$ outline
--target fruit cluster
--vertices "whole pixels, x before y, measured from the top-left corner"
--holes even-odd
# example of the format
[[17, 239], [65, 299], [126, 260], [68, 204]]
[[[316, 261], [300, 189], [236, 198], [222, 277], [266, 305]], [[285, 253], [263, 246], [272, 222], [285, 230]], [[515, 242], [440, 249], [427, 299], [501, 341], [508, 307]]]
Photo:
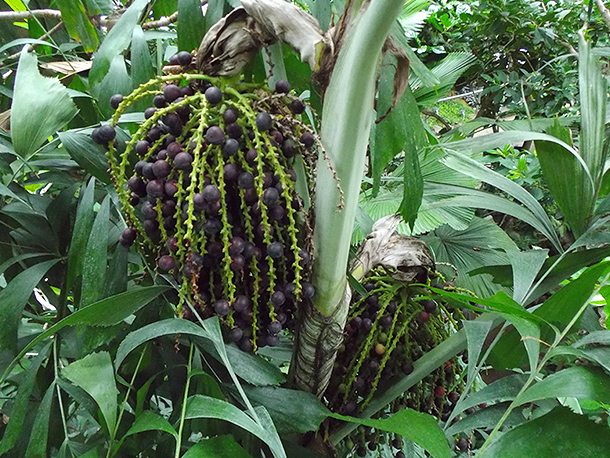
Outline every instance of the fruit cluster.
[[[345, 415], [358, 416], [369, 404], [376, 392], [383, 391], [393, 380], [411, 374], [414, 369], [413, 362], [438, 345], [460, 326], [460, 322], [464, 317], [462, 311], [444, 302], [430, 290], [421, 286], [410, 286], [397, 282], [382, 269], [378, 268], [368, 275], [364, 284], [366, 295], [354, 293], [350, 314], [345, 330], [345, 341], [337, 356], [331, 383], [326, 395], [330, 407], [335, 411]], [[406, 407], [431, 414], [443, 421], [447, 420], [462, 391], [464, 381], [460, 374], [458, 359], [454, 358], [412, 387], [400, 398], [394, 401], [387, 413], [395, 412]], [[390, 444], [400, 451], [402, 440], [382, 432], [376, 432], [368, 428], [362, 427], [350, 437], [349, 442], [358, 456], [366, 456], [368, 450], [374, 451], [379, 444]]]
[[[191, 309], [185, 306], [187, 300], [203, 319], [217, 314], [225, 326], [227, 339], [250, 351], [262, 346], [277, 344], [279, 331], [290, 326], [298, 303], [314, 296], [313, 286], [305, 281], [311, 257], [307, 238], [308, 216], [295, 189], [297, 175], [292, 168], [296, 154], [308, 155], [315, 142], [315, 135], [296, 117], [306, 109], [304, 103], [292, 95], [287, 81], [279, 81], [274, 94], [259, 87], [233, 87], [222, 80], [196, 74], [165, 75], [144, 84], [127, 97], [113, 96], [110, 103], [116, 110], [111, 124], [94, 129], [92, 136], [95, 141], [109, 146], [110, 167], [129, 225], [120, 236], [120, 243], [129, 247], [140, 235], [141, 249], [156, 261], [158, 273], [172, 275], [180, 287], [180, 301], [176, 310], [185, 318], [194, 318]], [[144, 111], [144, 120], [126, 144], [116, 143], [114, 127], [125, 110], [135, 102], [152, 96], [152, 106]]]

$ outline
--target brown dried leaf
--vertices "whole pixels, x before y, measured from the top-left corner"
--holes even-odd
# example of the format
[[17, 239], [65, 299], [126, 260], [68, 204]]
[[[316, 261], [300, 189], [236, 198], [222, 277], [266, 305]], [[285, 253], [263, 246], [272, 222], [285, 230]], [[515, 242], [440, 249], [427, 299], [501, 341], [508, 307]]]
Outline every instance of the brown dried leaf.
[[263, 27], [247, 14], [243, 7], [235, 9], [211, 27], [204, 37], [198, 50], [196, 66], [201, 73], [213, 76], [231, 76], [240, 72], [243, 68], [263, 46], [270, 44], [275, 41], [275, 37], [268, 33]]
[[316, 18], [294, 5], [283, 0], [242, 0], [242, 4], [248, 14], [270, 34], [288, 44], [300, 53], [301, 60], [308, 63], [313, 71], [318, 68], [320, 55], [325, 45], [325, 38]]
[[385, 114], [384, 114], [375, 121], [379, 123], [389, 115], [405, 91], [408, 84], [410, 69], [410, 65], [408, 57], [405, 52], [391, 35], [384, 44], [383, 53], [389, 53], [397, 59], [396, 69], [394, 81], [392, 104]]

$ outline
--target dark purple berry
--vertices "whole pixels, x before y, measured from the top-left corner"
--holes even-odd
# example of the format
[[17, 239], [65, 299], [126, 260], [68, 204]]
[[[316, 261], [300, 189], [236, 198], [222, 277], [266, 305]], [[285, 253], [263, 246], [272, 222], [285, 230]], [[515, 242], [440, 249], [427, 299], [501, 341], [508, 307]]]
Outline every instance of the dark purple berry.
[[205, 137], [206, 141], [211, 144], [216, 145], [220, 145], [224, 143], [225, 138], [223, 130], [218, 126], [212, 126], [208, 128]]
[[175, 142], [173, 142], [168, 144], [166, 148], [167, 154], [170, 159], [175, 159], [176, 155], [184, 151], [182, 147], [179, 143]]
[[142, 170], [142, 174], [145, 179], [150, 180], [154, 180], [156, 177], [154, 173], [154, 164], [150, 162], [147, 162], [143, 165]]
[[152, 219], [145, 219], [143, 223], [143, 226], [147, 235], [152, 236], [156, 234], [159, 229], [159, 225], [157, 221]]
[[212, 86], [205, 90], [205, 96], [208, 102], [212, 105], [216, 105], [221, 102], [223, 96], [222, 92], [219, 87], [214, 86]]
[[305, 110], [305, 106], [301, 99], [294, 99], [289, 105], [289, 109], [294, 113], [298, 115], [298, 114], [302, 114]]
[[[275, 205], [270, 208], [268, 212], [269, 216], [272, 221], [278, 221], [278, 222], [282, 220], [286, 213], [285, 209], [279, 205]], [[268, 188], [271, 189], [276, 189], [274, 188]]]
[[265, 337], [265, 341], [267, 346], [274, 347], [278, 345], [279, 343], [279, 336], [275, 335], [268, 335], [266, 336]]
[[242, 254], [246, 245], [246, 242], [240, 237], [234, 237], [230, 240], [229, 253], [231, 257], [233, 257]]
[[205, 209], [207, 205], [207, 201], [202, 193], [195, 193], [192, 199], [193, 203], [193, 207], [195, 211], [201, 211]]
[[283, 79], [281, 79], [276, 82], [275, 89], [276, 93], [284, 93], [286, 94], [290, 92], [291, 87], [288, 81]]
[[146, 186], [146, 192], [150, 197], [155, 198], [161, 198], [164, 194], [164, 182], [161, 180], [151, 180]]
[[149, 107], [144, 111], [144, 115], [145, 119], [148, 119], [152, 117], [156, 111], [156, 108], [154, 107]]
[[460, 437], [457, 442], [456, 444], [456, 448], [461, 451], [467, 451], [469, 446], [469, 440], [464, 437]]
[[259, 112], [256, 116], [255, 120], [256, 126], [260, 131], [267, 131], [271, 129], [272, 125], [272, 119], [270, 115], [266, 112]]
[[300, 138], [300, 142], [307, 148], [311, 148], [314, 144], [315, 143], [315, 139], [314, 135], [309, 132], [306, 132], [302, 134]]
[[263, 200], [264, 204], [270, 207], [274, 205], [279, 201], [280, 195], [278, 191], [274, 188], [267, 188], [263, 193]]
[[190, 170], [193, 161], [193, 157], [188, 153], [184, 152], [181, 152], [176, 155], [174, 159], [174, 163], [175, 167], [179, 170], [187, 171]]
[[109, 102], [111, 107], [116, 110], [120, 104], [123, 100], [123, 95], [121, 94], [115, 94], [110, 98]]
[[169, 163], [164, 160], [157, 160], [153, 165], [152, 171], [156, 177], [161, 179], [167, 177], [171, 171], [171, 167]]
[[220, 232], [222, 228], [222, 222], [219, 220], [215, 218], [210, 218], [205, 221], [204, 226], [204, 232], [209, 235], [215, 235], [219, 233], [221, 233]]
[[229, 163], [224, 165], [223, 169], [225, 182], [230, 183], [232, 183], [236, 181], [238, 177], [240, 172], [240, 168], [235, 164], [233, 163]]
[[228, 107], [224, 112], [223, 114], [223, 118], [225, 122], [225, 124], [228, 124], [235, 123], [238, 118], [239, 114], [238, 110], [236, 108], [232, 107]]
[[392, 316], [388, 315], [385, 315], [381, 317], [379, 321], [380, 326], [385, 329], [389, 329], [391, 327], [393, 320]]
[[218, 202], [219, 201], [221, 197], [221, 193], [218, 187], [214, 185], [207, 185], [202, 191], [202, 193], [205, 199], [210, 203]]
[[111, 141], [115, 139], [116, 135], [115, 129], [111, 126], [106, 124], [94, 129], [95, 135], [92, 132], [92, 137], [95, 142], [101, 144], [106, 144]]
[[132, 245], [136, 238], [137, 234], [136, 230], [134, 228], [128, 227], [122, 231], [122, 232], [120, 236], [119, 241], [122, 245], [127, 247]]
[[159, 258], [158, 263], [159, 270], [163, 273], [166, 273], [174, 269], [176, 266], [175, 260], [170, 256], [168, 255], [164, 255]]
[[421, 302], [421, 304], [426, 312], [429, 313], [433, 313], [436, 311], [437, 307], [436, 303], [434, 301], [430, 300], [425, 300]]
[[231, 259], [230, 268], [235, 272], [239, 272], [243, 270], [245, 266], [246, 262], [244, 257], [241, 255], [237, 255]]
[[410, 362], [404, 362], [401, 366], [401, 371], [406, 375], [408, 375], [412, 373], [414, 369], [413, 364]]
[[157, 108], [163, 108], [167, 106], [167, 101], [164, 95], [158, 94], [160, 95], [156, 95], [153, 99], [153, 105]]
[[285, 294], [281, 291], [275, 291], [271, 296], [271, 302], [273, 305], [278, 307], [284, 304], [286, 300], [286, 298]]
[[302, 285], [302, 294], [305, 299], [312, 299], [315, 294], [315, 288], [312, 284], [307, 282], [303, 282]]
[[179, 87], [177, 85], [173, 84], [167, 84], [163, 89], [163, 95], [168, 103], [172, 102], [181, 96], [181, 91]]
[[180, 51], [180, 52], [176, 54], [176, 59], [178, 64], [182, 66], [186, 66], [190, 65], [192, 61], [192, 57], [190, 53], [186, 51]]
[[310, 262], [311, 258], [310, 254], [307, 252], [303, 250], [300, 250], [298, 254], [299, 254], [300, 262], [301, 264], [306, 265]]
[[194, 95], [194, 91], [192, 87], [188, 85], [186, 86], [182, 86], [181, 89], [181, 93], [182, 97], [192, 96]]
[[145, 185], [141, 177], [130, 177], [127, 183], [130, 190], [139, 196], [142, 197], [146, 194], [145, 188], [146, 190]]
[[174, 181], [167, 181], [164, 186], [165, 194], [170, 197], [173, 197], [178, 191], [178, 187], [176, 182]]
[[251, 302], [249, 298], [243, 295], [238, 295], [235, 300], [233, 307], [236, 312], [240, 313], [244, 311], [250, 307], [251, 306]]
[[241, 126], [239, 124], [235, 123], [225, 124], [226, 133], [228, 137], [235, 139], [239, 139], [243, 134], [243, 130]]
[[373, 325], [372, 321], [368, 318], [364, 318], [362, 321], [362, 328], [364, 332], [368, 332], [372, 330]]
[[232, 156], [236, 154], [239, 150], [240, 148], [239, 142], [233, 138], [229, 138], [224, 142], [223, 147], [223, 153], [227, 156]]
[[272, 130], [270, 133], [277, 144], [280, 145], [284, 140], [282, 133], [277, 130]]
[[258, 154], [257, 153], [256, 149], [251, 148], [247, 153], [246, 152], [245, 158], [248, 163], [252, 165], [256, 160]]
[[268, 333], [272, 335], [276, 335], [282, 330], [282, 326], [280, 322], [278, 321], [272, 321], [267, 327], [267, 329]]
[[216, 301], [213, 306], [216, 313], [221, 316], [226, 316], [230, 311], [230, 306], [227, 300], [222, 299]]
[[227, 334], [227, 340], [230, 342], [238, 342], [242, 339], [243, 335], [243, 330], [238, 327], [233, 327]]
[[254, 187], [254, 176], [249, 172], [243, 172], [239, 175], [238, 180], [238, 185], [243, 189], [249, 189]]
[[141, 212], [142, 216], [146, 219], [154, 219], [157, 217], [157, 213], [155, 208], [154, 205], [150, 202], [145, 202], [142, 206], [141, 208]]
[[267, 253], [271, 258], [276, 259], [277, 259], [283, 256], [284, 252], [284, 248], [281, 242], [272, 242], [267, 248]]

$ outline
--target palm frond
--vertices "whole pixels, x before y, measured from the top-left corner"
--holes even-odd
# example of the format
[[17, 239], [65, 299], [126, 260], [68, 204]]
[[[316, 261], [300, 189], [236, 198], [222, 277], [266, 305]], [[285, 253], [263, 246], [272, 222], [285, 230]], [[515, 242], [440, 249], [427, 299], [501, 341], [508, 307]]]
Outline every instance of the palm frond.
[[457, 79], [477, 60], [473, 54], [465, 52], [448, 54], [438, 65], [431, 69], [432, 73], [439, 79], [440, 83], [433, 88], [426, 87], [419, 78], [415, 77], [410, 81], [410, 86], [419, 105], [423, 107], [429, 107], [435, 103], [441, 98], [446, 95], [448, 91], [452, 89]]

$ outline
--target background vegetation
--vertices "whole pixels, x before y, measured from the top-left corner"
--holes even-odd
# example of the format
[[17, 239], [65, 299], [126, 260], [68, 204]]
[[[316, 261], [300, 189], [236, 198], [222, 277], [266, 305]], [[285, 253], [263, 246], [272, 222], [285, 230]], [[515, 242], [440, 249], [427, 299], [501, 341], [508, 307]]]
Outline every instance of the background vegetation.
[[[301, 121], [319, 135], [329, 159], [321, 157], [316, 169], [313, 283], [317, 290], [310, 308], [337, 321], [344, 346], [327, 358], [331, 387], [294, 383], [295, 356], [307, 346], [286, 329], [275, 346], [266, 346], [253, 355], [225, 342], [226, 324], [217, 318], [180, 319], [178, 286], [138, 249], [118, 243], [127, 223], [109, 171], [105, 148], [91, 139], [92, 130], [112, 118], [111, 95], [126, 95], [162, 72], [175, 52], [197, 50], [204, 34], [241, 2], [230, 0], [168, 0], [120, 2], [107, 0], [3, 0], [0, 15], [0, 284], [1, 456], [296, 456], [555, 456], [606, 456], [610, 447], [610, 305], [610, 182], [607, 121], [608, 12], [601, 1], [410, 1], [374, 0], [370, 2], [315, 0], [294, 3], [317, 19], [322, 33], [347, 21], [346, 33], [327, 75], [301, 61], [300, 53], [281, 41], [256, 54], [238, 76], [222, 80], [228, 87], [241, 81], [270, 88], [285, 77], [308, 108]], [[438, 276], [409, 286], [406, 292], [419, 320], [424, 301], [433, 301], [441, 338], [417, 342], [411, 366], [385, 379], [367, 401], [349, 410], [345, 388], [350, 341], [378, 351], [383, 329], [361, 330], [355, 317], [382, 290], [372, 277], [348, 273], [348, 264], [376, 221], [397, 213], [402, 217], [396, 231], [424, 240], [434, 255]], [[117, 119], [118, 141], [128, 141], [144, 120], [144, 101]], [[401, 98], [393, 99], [405, 60], [411, 69]], [[345, 210], [339, 213], [336, 173], [341, 180]], [[380, 53], [388, 35], [399, 52]], [[384, 270], [372, 274], [389, 282]]]

